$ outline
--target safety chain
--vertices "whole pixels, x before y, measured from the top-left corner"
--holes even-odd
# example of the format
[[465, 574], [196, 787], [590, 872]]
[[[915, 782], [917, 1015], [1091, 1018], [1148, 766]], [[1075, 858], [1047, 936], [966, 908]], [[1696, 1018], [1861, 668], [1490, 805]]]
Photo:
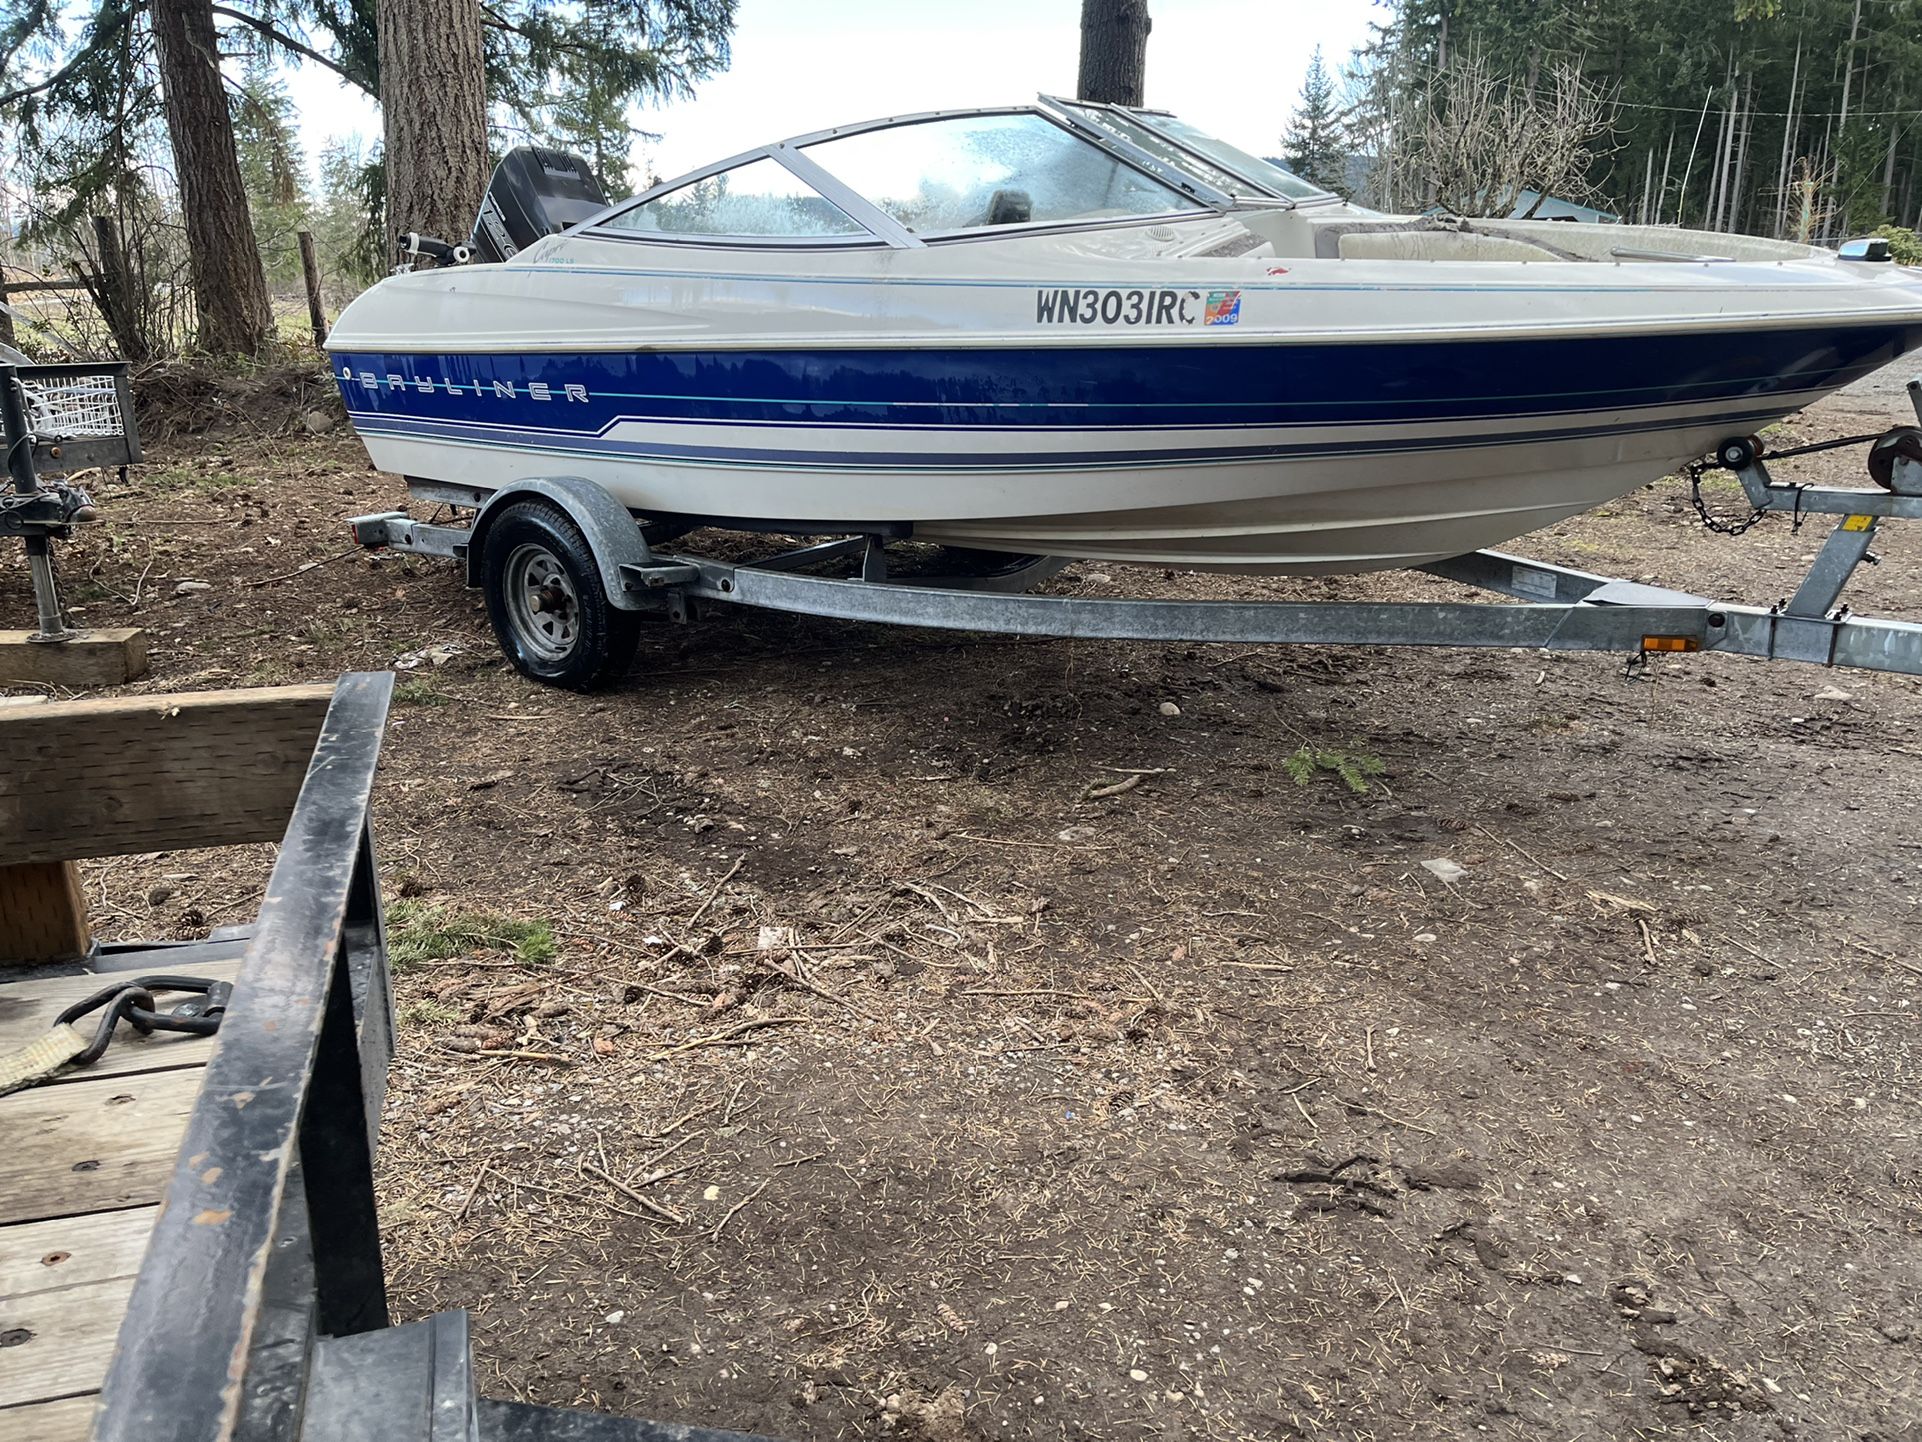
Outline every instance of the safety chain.
[[[103, 1011], [93, 1039], [86, 1049], [73, 1058], [73, 1065], [84, 1065], [98, 1059], [110, 1043], [120, 1020], [126, 1020], [143, 1036], [160, 1030], [210, 1036], [217, 1031], [233, 990], [230, 982], [168, 975], [147, 975], [118, 982], [61, 1012], [55, 1025], [69, 1024], [97, 1010]], [[195, 994], [195, 999], [179, 1003], [164, 1013], [156, 1010], [156, 992], [182, 992]]]
[[[1691, 503], [1702, 524], [1712, 532], [1733, 537], [1743, 535], [1774, 508], [1757, 506], [1745, 517], [1736, 521], [1727, 521], [1711, 515], [1702, 496], [1701, 483], [1703, 475], [1710, 471], [1738, 469], [1715, 456], [1707, 456], [1688, 463], [1683, 472], [1691, 484]], [[1751, 462], [1786, 459], [1873, 442], [1881, 438], [1882, 433], [1846, 437], [1774, 451], [1757, 450]], [[1804, 519], [1801, 509], [1802, 485], [1793, 487], [1795, 496], [1791, 533], [1798, 534]]]

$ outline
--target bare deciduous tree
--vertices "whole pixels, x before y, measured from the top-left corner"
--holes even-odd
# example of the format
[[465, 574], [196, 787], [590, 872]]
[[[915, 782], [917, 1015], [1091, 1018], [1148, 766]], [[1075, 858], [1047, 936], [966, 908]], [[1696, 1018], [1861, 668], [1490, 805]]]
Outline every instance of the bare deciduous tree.
[[1382, 157], [1396, 192], [1386, 198], [1395, 208], [1420, 209], [1437, 206], [1462, 215], [1510, 216], [1529, 191], [1535, 194], [1532, 207], [1551, 194], [1578, 202], [1595, 194], [1587, 179], [1591, 162], [1601, 155], [1608, 126], [1608, 100], [1571, 65], [1554, 65], [1531, 86], [1495, 74], [1480, 53], [1457, 53], [1427, 91], [1425, 106], [1393, 128], [1393, 154]]

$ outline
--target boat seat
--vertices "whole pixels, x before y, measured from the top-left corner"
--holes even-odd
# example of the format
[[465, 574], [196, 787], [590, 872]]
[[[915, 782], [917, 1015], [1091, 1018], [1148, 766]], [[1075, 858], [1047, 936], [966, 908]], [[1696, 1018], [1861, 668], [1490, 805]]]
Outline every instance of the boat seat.
[[1315, 228], [1315, 253], [1318, 258], [1410, 260], [1487, 261], [1570, 260], [1581, 258], [1542, 241], [1480, 231], [1465, 221], [1436, 217], [1412, 220], [1360, 221], [1320, 225]]

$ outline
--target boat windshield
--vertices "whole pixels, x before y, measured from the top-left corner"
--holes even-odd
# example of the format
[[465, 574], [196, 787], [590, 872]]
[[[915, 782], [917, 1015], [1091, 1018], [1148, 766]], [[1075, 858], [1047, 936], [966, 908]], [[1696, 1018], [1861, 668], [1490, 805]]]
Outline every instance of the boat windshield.
[[825, 138], [802, 146], [800, 153], [911, 232], [922, 235], [1009, 224], [1082, 221], [1203, 210], [1197, 201], [1038, 113], [1016, 112], [948, 116]]
[[1330, 199], [1334, 197], [1271, 162], [1255, 156], [1206, 133], [1169, 114], [1062, 101], [1063, 108], [1113, 138], [1139, 148], [1162, 163], [1192, 175], [1240, 199]]

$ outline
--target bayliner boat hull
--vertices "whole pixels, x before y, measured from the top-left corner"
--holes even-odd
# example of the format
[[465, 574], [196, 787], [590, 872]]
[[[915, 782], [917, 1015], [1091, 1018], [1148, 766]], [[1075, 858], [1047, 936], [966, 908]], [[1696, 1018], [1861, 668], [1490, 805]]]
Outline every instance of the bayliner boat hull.
[[396, 275], [353, 302], [328, 340], [347, 411], [379, 466], [481, 494], [533, 477], [582, 476], [643, 517], [711, 519], [818, 532], [886, 529], [956, 546], [1169, 565], [1326, 574], [1408, 566], [1492, 546], [1592, 507], [1805, 406], [1922, 343], [1922, 272], [1784, 242], [1649, 227], [1386, 217], [1356, 209], [1164, 115], [1044, 100], [1043, 105], [892, 119], [784, 141], [698, 171], [492, 263]]
[[1738, 434], [1751, 433], [1898, 357], [1922, 335], [1898, 322], [1555, 338], [1028, 349], [663, 350], [566, 354], [338, 353], [334, 361], [357, 428], [382, 468], [490, 490], [533, 475], [570, 474], [598, 482], [636, 513], [791, 522], [806, 530], [907, 522], [921, 538], [965, 546], [1182, 566], [1327, 574], [1412, 565], [1496, 544], [1605, 502]]

